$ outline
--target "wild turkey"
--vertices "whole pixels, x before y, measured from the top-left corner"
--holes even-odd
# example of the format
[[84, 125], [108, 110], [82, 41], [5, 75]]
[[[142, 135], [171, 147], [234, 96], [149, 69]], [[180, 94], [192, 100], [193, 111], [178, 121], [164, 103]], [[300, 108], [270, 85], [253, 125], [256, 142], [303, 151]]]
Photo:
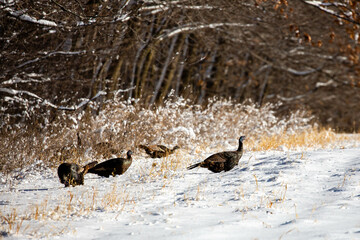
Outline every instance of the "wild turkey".
[[157, 158], [166, 157], [171, 154], [175, 152], [175, 150], [181, 148], [178, 146], [176, 146], [172, 149], [170, 149], [163, 145], [153, 145], [151, 146], [139, 145], [140, 148], [144, 149], [149, 156], [153, 158]]
[[79, 185], [83, 185], [84, 183], [84, 176], [88, 171], [88, 170], [93, 167], [97, 164], [97, 160], [86, 165], [82, 168], [77, 164], [73, 163], [62, 163], [58, 168], [58, 175], [61, 183], [65, 185], [65, 187], [67, 187], [71, 185], [74, 186]]
[[100, 176], [107, 177], [107, 179], [110, 175], [114, 176], [119, 175], [125, 173], [132, 163], [132, 159], [131, 154], [132, 156], [132, 152], [130, 149], [127, 153], [127, 157], [126, 159], [122, 158], [116, 158], [108, 160], [98, 164], [91, 168], [90, 168], [88, 172], [91, 173], [96, 174]]
[[238, 163], [243, 153], [243, 140], [245, 140], [245, 136], [241, 136], [239, 140], [239, 146], [237, 150], [235, 151], [227, 151], [214, 154], [210, 156], [203, 161], [199, 163], [190, 166], [186, 169], [190, 170], [199, 166], [205, 168], [206, 168], [215, 173], [218, 173], [222, 171], [228, 171], [234, 168]]

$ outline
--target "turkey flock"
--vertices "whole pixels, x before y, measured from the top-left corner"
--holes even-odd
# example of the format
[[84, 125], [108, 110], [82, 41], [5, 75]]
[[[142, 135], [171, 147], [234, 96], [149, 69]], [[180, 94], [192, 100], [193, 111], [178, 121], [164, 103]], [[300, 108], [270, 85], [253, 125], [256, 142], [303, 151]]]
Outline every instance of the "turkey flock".
[[[108, 178], [110, 176], [122, 175], [128, 170], [132, 163], [132, 155], [133, 153], [130, 149], [127, 153], [126, 158], [113, 158], [100, 163], [96, 161], [91, 162], [82, 167], [75, 163], [62, 163], [58, 168], [58, 176], [61, 183], [65, 185], [65, 187], [83, 185], [84, 183], [84, 175], [88, 173], [100, 175], [99, 176]], [[245, 140], [245, 136], [241, 136], [239, 139], [238, 149], [234, 151], [226, 151], [213, 154], [204, 160], [198, 163], [192, 165], [187, 168], [189, 170], [199, 167], [206, 168], [212, 172], [217, 173], [224, 171], [228, 171], [232, 169], [238, 164], [243, 152], [243, 141]], [[155, 145], [149, 146], [143, 145], [139, 145], [139, 148], [144, 149], [146, 153], [152, 158], [158, 158], [167, 157], [181, 147], [176, 146], [171, 149], [163, 145]]]

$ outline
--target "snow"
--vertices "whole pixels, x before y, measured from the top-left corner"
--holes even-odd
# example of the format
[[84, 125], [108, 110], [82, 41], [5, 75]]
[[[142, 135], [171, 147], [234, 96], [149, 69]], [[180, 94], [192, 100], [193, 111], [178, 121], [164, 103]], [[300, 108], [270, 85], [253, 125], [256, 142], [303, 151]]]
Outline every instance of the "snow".
[[[40, 238], [65, 239], [249, 239], [360, 239], [360, 147], [357, 142], [340, 149], [264, 151], [258, 152], [246, 151], [241, 160], [239, 166], [230, 171], [217, 174], [199, 168], [188, 171], [185, 167], [199, 161], [214, 153], [214, 149], [192, 152], [182, 149], [164, 159], [149, 159], [139, 151], [135, 151], [133, 164], [125, 174], [117, 177], [103, 178], [87, 173], [84, 186], [65, 188], [59, 183], [55, 169], [47, 169], [39, 161], [30, 167], [8, 175], [0, 175], [1, 182], [0, 213], [2, 217], [0, 232], [7, 239], [27, 239]], [[12, 222], [12, 230], [9, 226], [8, 222]]]
[[[42, 98], [35, 94], [31, 92], [23, 90], [18, 90], [7, 88], [0, 88], [0, 92], [3, 92], [14, 95], [18, 95], [25, 94], [29, 96], [33, 97], [37, 99], [43, 100], [42, 105], [43, 104], [54, 108], [57, 108], [57, 106], [53, 104], [46, 100], [44, 100]], [[28, 100], [26, 99], [19, 98], [18, 97], [19, 101], [25, 102]], [[11, 99], [10, 97], [9, 100]]]
[[186, 128], [181, 126], [179, 127], [173, 128], [165, 132], [165, 134], [172, 134], [180, 132], [186, 133], [185, 134], [189, 137], [187, 138], [194, 139], [196, 138], [196, 135], [193, 129], [190, 127]]
[[[25, 11], [16, 11], [11, 8], [7, 7], [6, 7], [3, 9], [9, 13], [9, 14], [22, 20], [42, 25], [53, 27], [57, 27], [59, 25], [52, 21], [51, 21], [43, 19], [37, 19], [33, 17], [26, 14], [25, 15]], [[7, 3], [6, 4], [10, 5], [11, 2]]]
[[195, 31], [197, 30], [210, 28], [211, 29], [216, 29], [216, 28], [225, 26], [228, 27], [237, 27], [246, 28], [254, 26], [254, 24], [249, 24], [235, 23], [228, 22], [224, 23], [216, 23], [206, 24], [194, 23], [178, 27], [178, 28], [170, 30], [170, 31], [165, 33], [156, 38], [161, 41], [165, 39], [166, 38], [170, 38], [174, 36], [183, 32], [190, 31]]

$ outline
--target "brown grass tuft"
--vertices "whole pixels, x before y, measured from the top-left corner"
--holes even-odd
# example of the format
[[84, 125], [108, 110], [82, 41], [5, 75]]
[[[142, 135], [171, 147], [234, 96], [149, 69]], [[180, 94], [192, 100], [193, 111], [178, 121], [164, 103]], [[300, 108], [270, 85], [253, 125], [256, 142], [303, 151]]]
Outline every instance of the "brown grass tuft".
[[247, 143], [249, 148], [253, 151], [275, 150], [288, 149], [295, 149], [299, 148], [306, 149], [315, 149], [331, 147], [334, 148], [343, 148], [345, 143], [351, 141], [360, 141], [360, 135], [345, 135], [337, 134], [333, 131], [329, 129], [319, 129], [314, 127], [307, 130], [301, 131], [294, 133], [290, 133], [284, 132], [280, 134], [276, 134], [267, 136], [262, 136], [258, 142], [251, 140]]

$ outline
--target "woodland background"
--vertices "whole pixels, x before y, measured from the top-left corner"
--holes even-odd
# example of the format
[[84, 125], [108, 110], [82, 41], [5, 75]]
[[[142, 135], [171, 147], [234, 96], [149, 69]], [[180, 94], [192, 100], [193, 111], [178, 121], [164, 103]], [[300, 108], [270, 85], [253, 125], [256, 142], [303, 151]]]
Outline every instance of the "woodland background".
[[141, 1], [131, 0], [106, 1], [102, 0], [77, 0], [73, 1], [59, 0], [0, 0], [0, 129], [4, 135], [9, 125], [23, 123], [36, 126], [56, 118], [59, 113], [88, 110], [92, 114], [99, 114], [107, 102], [119, 97], [145, 106], [154, 107], [161, 105], [169, 96], [190, 99], [192, 104], [206, 105], [212, 97], [230, 99], [235, 102], [251, 101], [261, 106], [267, 103], [277, 104], [276, 112], [277, 116], [286, 116], [294, 110], [305, 109], [321, 126], [330, 127], [338, 131], [359, 131], [360, 108], [359, 23], [359, 5], [357, 1], [255, 0], [183, 0], [175, 1], [145, 0]]

